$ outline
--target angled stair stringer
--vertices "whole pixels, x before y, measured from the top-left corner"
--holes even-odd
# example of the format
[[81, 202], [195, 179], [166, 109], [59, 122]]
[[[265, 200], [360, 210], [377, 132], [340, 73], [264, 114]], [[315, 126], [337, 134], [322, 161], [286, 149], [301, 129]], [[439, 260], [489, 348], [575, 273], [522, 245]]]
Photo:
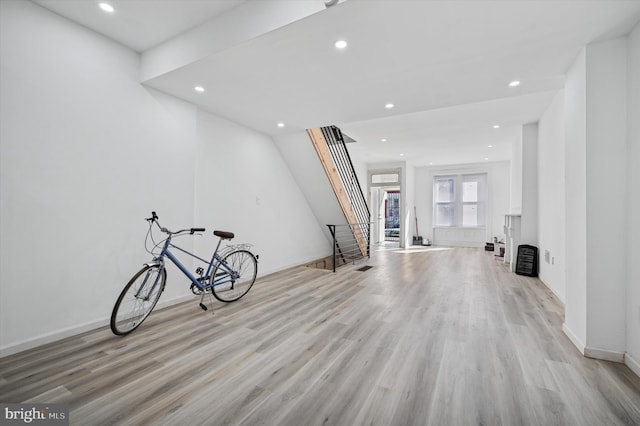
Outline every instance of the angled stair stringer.
[[[308, 129], [307, 132], [328, 178], [347, 223], [352, 225], [351, 230], [363, 257], [369, 255], [369, 246], [368, 242], [369, 228], [364, 222], [369, 222], [369, 212], [358, 181], [350, 183], [357, 186], [357, 192], [352, 188], [345, 188], [345, 181], [351, 181], [350, 176], [345, 176], [346, 172], [355, 177], [350, 158], [347, 165], [337, 166], [329, 146], [338, 143], [344, 144], [340, 130], [333, 126], [328, 127]], [[360, 208], [353, 206], [360, 202]], [[353, 197], [360, 198], [357, 202]]]

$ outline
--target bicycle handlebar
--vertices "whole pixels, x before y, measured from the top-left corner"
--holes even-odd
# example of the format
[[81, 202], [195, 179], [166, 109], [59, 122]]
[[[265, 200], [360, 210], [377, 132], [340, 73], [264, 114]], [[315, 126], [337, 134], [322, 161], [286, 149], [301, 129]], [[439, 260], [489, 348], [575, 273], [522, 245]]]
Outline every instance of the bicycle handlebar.
[[171, 231], [164, 227], [160, 226], [158, 219], [159, 219], [155, 211], [152, 211], [152, 217], [145, 219], [147, 221], [157, 224], [161, 231], [170, 235], [174, 235], [179, 234], [184, 232], [188, 232], [193, 235], [195, 232], [205, 232], [206, 228], [199, 227], [195, 228], [183, 229], [179, 231], [175, 232]]

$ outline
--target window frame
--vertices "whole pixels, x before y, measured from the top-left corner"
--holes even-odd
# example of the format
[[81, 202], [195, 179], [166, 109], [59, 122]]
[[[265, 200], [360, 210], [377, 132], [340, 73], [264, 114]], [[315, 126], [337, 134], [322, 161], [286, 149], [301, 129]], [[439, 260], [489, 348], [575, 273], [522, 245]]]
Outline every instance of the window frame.
[[[456, 226], [456, 216], [457, 218], [456, 209], [457, 191], [456, 176], [454, 175], [442, 175], [438, 176], [434, 176], [434, 190], [433, 188], [434, 196], [433, 194], [434, 200], [433, 205], [434, 211], [433, 222], [435, 227], [440, 227], [444, 228]], [[446, 180], [450, 180], [453, 182], [452, 189], [452, 200], [444, 202], [445, 201], [438, 201], [438, 184]], [[450, 225], [438, 224], [438, 211], [440, 206], [453, 206], [453, 213]]]
[[[488, 216], [488, 186], [489, 176], [488, 172], [465, 172], [467, 173], [443, 174], [438, 174], [433, 176], [433, 213], [432, 226], [435, 228], [457, 228], [486, 229]], [[445, 180], [453, 180], [453, 201], [447, 202], [438, 201], [438, 183]], [[451, 222], [447, 225], [443, 224], [439, 220], [438, 207], [444, 205], [453, 205], [453, 213]], [[464, 201], [464, 182], [477, 182], [477, 194], [476, 201]], [[464, 224], [464, 206], [476, 206], [476, 221], [476, 225]], [[477, 179], [468, 179], [475, 177]]]

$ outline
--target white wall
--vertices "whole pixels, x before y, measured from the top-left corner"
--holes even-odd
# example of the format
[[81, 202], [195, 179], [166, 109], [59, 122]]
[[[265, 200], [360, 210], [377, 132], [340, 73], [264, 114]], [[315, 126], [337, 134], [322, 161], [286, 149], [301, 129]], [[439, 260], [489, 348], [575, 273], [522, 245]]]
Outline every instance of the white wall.
[[491, 227], [488, 231], [488, 236], [492, 241], [494, 236], [500, 240], [505, 237], [504, 232], [505, 214], [507, 214], [509, 209], [509, 185], [510, 165], [508, 161], [503, 161], [490, 164], [489, 181], [489, 195], [490, 207]]
[[[565, 130], [563, 117], [564, 109], [564, 91], [559, 91], [539, 121], [538, 142], [538, 239], [540, 254], [540, 260], [539, 277], [556, 295], [564, 303], [566, 299], [565, 278], [565, 174], [564, 137]], [[545, 261], [545, 251], [549, 251], [549, 259]]]
[[565, 204], [566, 218], [565, 223], [566, 264], [565, 272], [566, 294], [564, 331], [582, 352], [586, 344], [587, 328], [587, 294], [586, 207], [586, 65], [585, 48], [580, 53], [568, 71], [565, 80], [564, 120], [565, 124]]
[[[192, 106], [144, 88], [137, 83], [139, 59], [136, 54], [29, 2], [2, 2], [0, 6], [0, 130], [0, 350], [21, 348], [38, 338], [40, 343], [69, 332], [106, 324], [115, 299], [130, 276], [148, 259], [143, 245], [147, 225], [142, 219], [155, 209], [167, 225], [191, 225], [194, 216], [193, 199], [195, 136], [195, 110]], [[184, 295], [186, 288], [170, 283], [163, 297], [165, 301]]]
[[515, 214], [522, 214], [522, 197], [523, 183], [522, 179], [523, 175], [523, 144], [522, 133], [520, 133], [517, 138], [512, 141], [512, 145], [510, 167], [510, 207], [508, 213]]
[[622, 361], [626, 347], [626, 327], [627, 257], [615, 248], [627, 247], [627, 210], [623, 201], [627, 199], [627, 48], [626, 37], [589, 45], [585, 48], [568, 73], [565, 92], [566, 126], [566, 247], [567, 257], [565, 330], [577, 346], [587, 355], [606, 359]]
[[521, 194], [521, 234], [520, 243], [529, 245], [538, 246], [538, 146], [538, 123], [530, 123], [522, 126], [522, 174], [521, 181], [522, 185]]
[[317, 222], [322, 228], [326, 241], [325, 253], [319, 253], [315, 259], [309, 259], [309, 261], [328, 256], [332, 253], [332, 237], [326, 225], [331, 224], [346, 224], [346, 219], [316, 151], [306, 130], [280, 136], [275, 139], [276, 146], [285, 163], [304, 195], [306, 202], [310, 205]]
[[[327, 246], [319, 226], [271, 138], [198, 110], [194, 106], [143, 87], [139, 82], [139, 55], [28, 1], [0, 1], [0, 219], [0, 356], [107, 324], [114, 301], [128, 279], [150, 257], [144, 250], [145, 218], [156, 209], [163, 225], [173, 229], [192, 226], [208, 226], [207, 236], [182, 238], [181, 244], [187, 248], [208, 249], [216, 239], [210, 234], [213, 228], [235, 231], [238, 242], [252, 242], [260, 256], [260, 275], [303, 262]], [[184, 279], [173, 269], [160, 303], [175, 302], [190, 294]]]
[[587, 96], [587, 201], [587, 304], [588, 347], [615, 352], [625, 352], [625, 321], [626, 257], [615, 250], [602, 250], [603, 247], [625, 247], [627, 241], [626, 210], [622, 201], [627, 197], [627, 131], [626, 38], [620, 38], [610, 41], [589, 45], [586, 52]]
[[638, 24], [629, 36], [627, 45], [628, 53], [628, 144], [627, 166], [628, 173], [627, 180], [628, 184], [627, 193], [628, 206], [627, 211], [628, 215], [627, 266], [627, 281], [626, 298], [627, 302], [626, 329], [626, 345], [627, 353], [624, 361], [640, 376], [640, 270], [637, 263], [640, 258], [640, 202], [640, 118], [640, 65], [640, 24]]
[[[198, 114], [198, 149], [196, 183], [196, 222], [201, 225], [234, 232], [237, 236], [230, 244], [245, 242], [254, 243], [254, 251], [260, 255], [259, 271], [261, 275], [321, 258], [331, 253], [331, 246], [323, 232], [324, 223], [320, 224], [275, 144], [270, 137], [200, 110]], [[317, 165], [330, 191], [330, 185], [314, 151], [315, 159], [299, 158], [300, 162], [310, 168]], [[210, 252], [217, 238], [198, 239], [197, 249], [205, 253]], [[305, 143], [313, 151], [311, 141], [307, 138], [296, 142]], [[335, 201], [335, 194], [329, 193], [329, 201]]]
[[415, 167], [415, 203], [418, 214], [418, 224], [423, 238], [433, 238], [433, 180], [435, 175], [467, 173], [487, 173], [488, 191], [488, 198], [489, 202], [487, 216], [486, 241], [492, 241], [494, 236], [501, 240], [503, 236], [504, 215], [508, 213], [510, 208], [509, 202], [510, 198], [510, 161], [476, 164], [444, 166]]

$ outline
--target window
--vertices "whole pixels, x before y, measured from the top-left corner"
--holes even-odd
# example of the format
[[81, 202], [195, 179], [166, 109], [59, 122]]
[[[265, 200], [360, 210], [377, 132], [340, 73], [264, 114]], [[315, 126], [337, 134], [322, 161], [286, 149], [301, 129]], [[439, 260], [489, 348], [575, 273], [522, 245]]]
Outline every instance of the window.
[[440, 227], [481, 227], [485, 226], [486, 206], [486, 173], [449, 176], [437, 176], [434, 180], [434, 225]]
[[371, 183], [374, 184], [380, 184], [399, 183], [399, 174], [397, 173], [377, 173], [371, 175]]
[[435, 184], [435, 194], [434, 198], [435, 202], [435, 226], [454, 226], [455, 222], [455, 177], [437, 177]]
[[481, 202], [485, 199], [480, 192], [484, 187], [486, 180], [486, 175], [482, 174], [483, 175], [462, 175], [462, 227], [471, 227], [484, 226], [484, 216]]

